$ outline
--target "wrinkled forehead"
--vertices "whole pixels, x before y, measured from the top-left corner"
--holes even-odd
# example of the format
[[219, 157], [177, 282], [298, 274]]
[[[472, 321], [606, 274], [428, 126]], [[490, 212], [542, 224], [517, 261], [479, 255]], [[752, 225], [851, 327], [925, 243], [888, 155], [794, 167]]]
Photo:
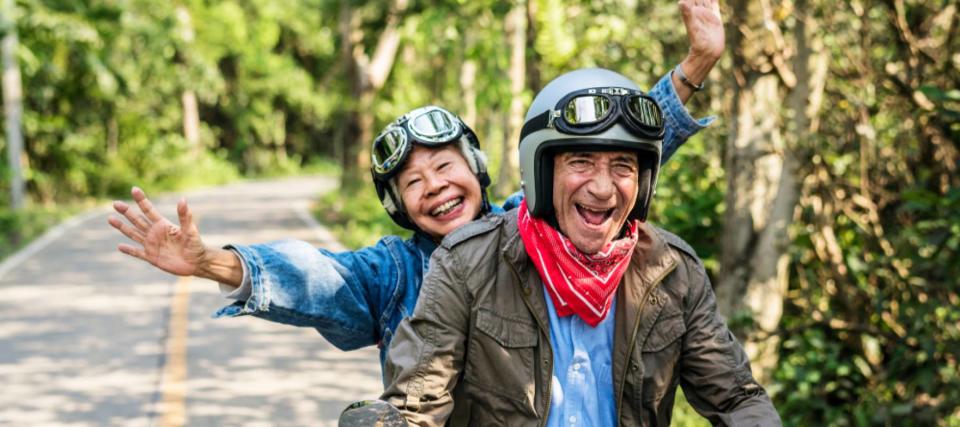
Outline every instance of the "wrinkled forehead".
[[574, 150], [558, 152], [555, 156], [555, 163], [569, 159], [578, 158], [611, 161], [626, 161], [635, 164], [639, 163], [638, 153], [634, 151], [610, 149], [605, 149], [601, 150]]
[[469, 168], [457, 144], [453, 143], [437, 147], [429, 147], [418, 144], [414, 144], [410, 153], [407, 158], [398, 175], [399, 176], [420, 171], [425, 168], [429, 168], [435, 163], [446, 161], [453, 161], [453, 167], [461, 167]]

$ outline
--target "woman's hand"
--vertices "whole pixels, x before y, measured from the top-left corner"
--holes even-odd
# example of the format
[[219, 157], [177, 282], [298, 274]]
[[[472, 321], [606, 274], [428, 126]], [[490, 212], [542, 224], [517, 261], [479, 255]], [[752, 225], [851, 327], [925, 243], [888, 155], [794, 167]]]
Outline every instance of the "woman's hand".
[[179, 226], [174, 224], [158, 212], [140, 188], [132, 187], [131, 195], [139, 208], [139, 212], [126, 203], [119, 201], [114, 202], [113, 206], [116, 212], [124, 216], [127, 222], [113, 216], [108, 219], [109, 224], [139, 245], [120, 244], [117, 249], [123, 253], [143, 260], [164, 271], [181, 276], [198, 275], [204, 268], [208, 251], [203, 243], [189, 207], [185, 199], [180, 200], [177, 207]]

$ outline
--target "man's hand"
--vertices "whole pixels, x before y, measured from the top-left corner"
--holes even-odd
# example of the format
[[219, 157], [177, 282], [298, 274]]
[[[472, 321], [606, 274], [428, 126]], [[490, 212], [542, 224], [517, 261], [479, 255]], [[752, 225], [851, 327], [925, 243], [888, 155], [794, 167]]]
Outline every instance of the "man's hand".
[[138, 213], [126, 203], [119, 201], [113, 203], [114, 210], [126, 218], [129, 223], [125, 223], [121, 219], [111, 216], [108, 220], [109, 224], [139, 245], [139, 247], [126, 244], [118, 244], [118, 251], [143, 260], [167, 272], [181, 276], [198, 275], [205, 261], [207, 250], [202, 241], [197, 227], [185, 199], [180, 200], [177, 207], [180, 226], [175, 225], [157, 211], [140, 188], [134, 187], [130, 193], [140, 209]]
[[680, 0], [678, 1], [690, 44], [689, 51], [690, 56], [708, 58], [717, 61], [723, 53], [725, 45], [725, 36], [723, 24], [720, 13], [718, 0]]

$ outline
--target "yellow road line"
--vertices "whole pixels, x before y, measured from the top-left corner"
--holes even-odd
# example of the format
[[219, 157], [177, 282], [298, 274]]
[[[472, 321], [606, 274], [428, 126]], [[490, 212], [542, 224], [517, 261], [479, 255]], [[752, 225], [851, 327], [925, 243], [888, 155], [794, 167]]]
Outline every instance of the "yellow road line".
[[181, 277], [176, 281], [171, 303], [166, 346], [166, 354], [161, 385], [162, 395], [158, 410], [160, 414], [159, 427], [182, 427], [186, 421], [185, 396], [186, 398], [187, 355], [189, 292], [190, 277]]

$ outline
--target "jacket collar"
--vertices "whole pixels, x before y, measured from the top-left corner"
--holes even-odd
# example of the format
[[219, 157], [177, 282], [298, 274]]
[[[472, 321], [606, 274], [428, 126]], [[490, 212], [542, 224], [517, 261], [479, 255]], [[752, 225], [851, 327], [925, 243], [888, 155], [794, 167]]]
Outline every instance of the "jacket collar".
[[[677, 255], [657, 231], [655, 227], [644, 222], [640, 224], [638, 242], [630, 262], [631, 263], [617, 292], [615, 337], [619, 338], [631, 333], [639, 313], [640, 303], [647, 293], [668, 271], [673, 269], [679, 261]], [[505, 215], [504, 239], [505, 243], [502, 251], [504, 258], [513, 268], [519, 276], [521, 290], [528, 299], [533, 310], [541, 325], [548, 325], [549, 320], [542, 281], [536, 269], [527, 254], [518, 230], [516, 214], [512, 212]]]

